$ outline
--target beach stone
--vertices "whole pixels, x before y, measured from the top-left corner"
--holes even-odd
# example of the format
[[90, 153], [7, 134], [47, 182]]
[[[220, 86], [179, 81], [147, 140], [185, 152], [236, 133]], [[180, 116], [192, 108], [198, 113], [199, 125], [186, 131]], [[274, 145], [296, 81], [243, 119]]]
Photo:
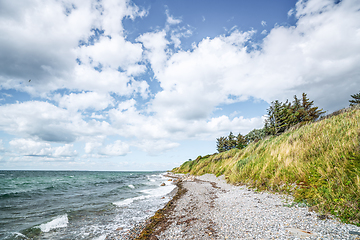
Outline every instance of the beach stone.
[[167, 184], [163, 183], [159, 186], [165, 186]]
[[355, 235], [359, 235], [360, 237], [360, 232], [353, 231], [349, 231], [349, 234]]
[[293, 228], [286, 228], [286, 230], [290, 232], [296, 236], [299, 237], [308, 237], [316, 235], [316, 234], [309, 232], [299, 229]]

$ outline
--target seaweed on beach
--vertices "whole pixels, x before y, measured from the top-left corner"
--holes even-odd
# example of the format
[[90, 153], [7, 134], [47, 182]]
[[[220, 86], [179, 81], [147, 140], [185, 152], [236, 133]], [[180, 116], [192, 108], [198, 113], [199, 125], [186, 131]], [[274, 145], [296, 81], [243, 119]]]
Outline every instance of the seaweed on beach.
[[166, 214], [174, 209], [176, 205], [176, 201], [183, 195], [188, 191], [183, 187], [181, 182], [176, 183], [178, 190], [176, 194], [174, 196], [165, 206], [165, 207], [157, 211], [154, 216], [153, 216], [148, 220], [148, 224], [146, 226], [139, 235], [134, 239], [139, 240], [154, 240], [159, 239], [155, 236], [157, 235], [162, 231], [166, 229], [166, 227], [170, 225], [170, 223], [167, 218]]

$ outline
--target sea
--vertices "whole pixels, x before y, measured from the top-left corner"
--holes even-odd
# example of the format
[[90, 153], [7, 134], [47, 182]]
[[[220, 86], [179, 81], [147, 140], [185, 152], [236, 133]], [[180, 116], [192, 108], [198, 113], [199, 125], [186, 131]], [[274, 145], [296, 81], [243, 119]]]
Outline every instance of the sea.
[[[0, 239], [84, 239], [102, 240], [116, 231], [120, 234], [126, 232], [137, 224], [144, 221], [165, 205], [170, 199], [175, 186], [166, 176], [164, 172], [130, 172], [76, 171], [0, 171]], [[161, 186], [163, 182], [166, 186]]]

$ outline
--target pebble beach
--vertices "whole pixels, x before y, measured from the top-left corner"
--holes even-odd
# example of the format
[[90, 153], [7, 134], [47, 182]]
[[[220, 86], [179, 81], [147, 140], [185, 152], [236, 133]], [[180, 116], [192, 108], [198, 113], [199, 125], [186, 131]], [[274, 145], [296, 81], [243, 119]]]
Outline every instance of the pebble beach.
[[[227, 184], [223, 177], [217, 177], [213, 175], [208, 174], [201, 176], [186, 176], [172, 175], [180, 179], [182, 186], [186, 191], [175, 203], [175, 207], [166, 213], [166, 217], [161, 224], [161, 229], [154, 229], [154, 233], [148, 238], [165, 240], [172, 239], [360, 239], [360, 228], [354, 225], [342, 223], [331, 216], [320, 215], [314, 212], [309, 211], [306, 206], [300, 206], [291, 201], [291, 196], [264, 192], [256, 192], [244, 186], [236, 186]], [[134, 239], [133, 235], [127, 239]], [[158, 224], [156, 228], [160, 228]]]

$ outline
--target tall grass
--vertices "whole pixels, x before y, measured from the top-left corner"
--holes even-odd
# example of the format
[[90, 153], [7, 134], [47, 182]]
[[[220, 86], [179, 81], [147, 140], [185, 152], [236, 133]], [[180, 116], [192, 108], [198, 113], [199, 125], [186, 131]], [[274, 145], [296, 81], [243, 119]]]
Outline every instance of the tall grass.
[[307, 203], [312, 209], [324, 213], [330, 213], [337, 216], [345, 222], [350, 222], [360, 226], [360, 108], [349, 108], [341, 114], [304, 126], [298, 129], [289, 131], [277, 137], [273, 137], [251, 144], [242, 150], [234, 149], [226, 152], [200, 157], [192, 161], [188, 161], [172, 171], [200, 175], [207, 173], [219, 175], [225, 174], [229, 182], [243, 184], [262, 190], [280, 191], [292, 194], [296, 201]]

